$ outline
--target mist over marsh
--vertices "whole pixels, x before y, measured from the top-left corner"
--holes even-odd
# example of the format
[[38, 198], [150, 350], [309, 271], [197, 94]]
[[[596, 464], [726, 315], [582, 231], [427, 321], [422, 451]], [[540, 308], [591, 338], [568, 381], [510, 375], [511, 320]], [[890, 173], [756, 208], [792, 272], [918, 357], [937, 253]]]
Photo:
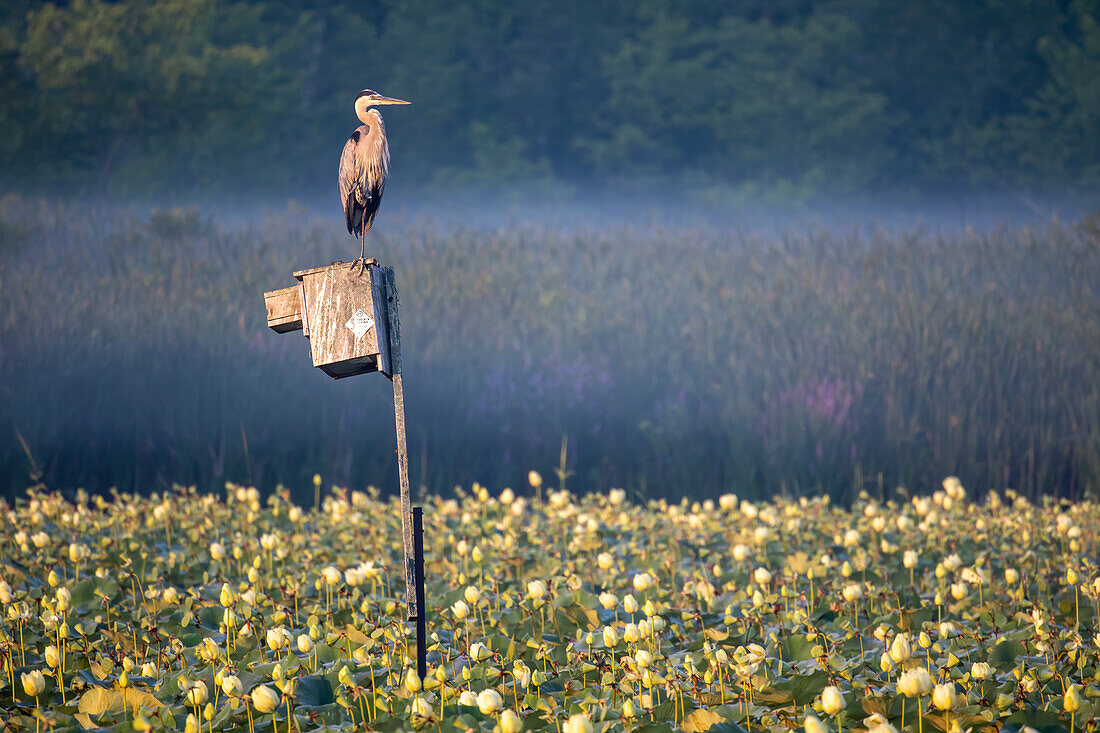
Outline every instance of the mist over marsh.
[[[1076, 495], [1096, 488], [1100, 473], [1100, 230], [1095, 219], [994, 228], [790, 225], [786, 230], [615, 224], [597, 227], [580, 215], [571, 227], [518, 222], [464, 226], [397, 209], [382, 219], [369, 241], [371, 253], [397, 269], [401, 294], [412, 483], [435, 491], [470, 482], [519, 487], [531, 467], [550, 474], [568, 437], [568, 485], [580, 491], [618, 486], [655, 495], [829, 491], [843, 497], [862, 487], [923, 489], [954, 472], [976, 490], [1005, 487]], [[341, 485], [396, 485], [389, 383], [379, 375], [334, 382], [312, 366], [301, 334], [275, 334], [265, 327], [262, 291], [288, 285], [294, 270], [352, 256], [353, 244], [328, 211], [291, 205], [281, 212], [242, 209], [230, 218], [197, 209], [87, 208], [73, 202], [8, 198], [0, 212], [0, 349], [0, 422], [11, 431], [0, 443], [0, 472], [9, 494], [26, 485], [29, 462], [14, 432], [19, 430], [49, 486], [152, 490], [180, 482], [213, 489], [228, 480], [305, 490], [314, 471]]]

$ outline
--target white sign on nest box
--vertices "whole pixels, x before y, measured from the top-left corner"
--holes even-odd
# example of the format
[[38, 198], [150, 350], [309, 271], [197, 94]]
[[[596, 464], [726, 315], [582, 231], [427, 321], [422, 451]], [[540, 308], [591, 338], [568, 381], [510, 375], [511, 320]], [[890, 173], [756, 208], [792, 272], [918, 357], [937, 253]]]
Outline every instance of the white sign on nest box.
[[361, 309], [357, 309], [345, 325], [350, 330], [354, 333], [357, 340], [361, 338], [374, 324], [374, 320]]

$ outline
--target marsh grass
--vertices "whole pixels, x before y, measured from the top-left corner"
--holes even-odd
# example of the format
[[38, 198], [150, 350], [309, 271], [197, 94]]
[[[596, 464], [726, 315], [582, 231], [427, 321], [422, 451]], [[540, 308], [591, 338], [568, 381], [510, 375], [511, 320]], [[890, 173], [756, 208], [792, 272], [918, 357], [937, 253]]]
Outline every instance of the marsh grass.
[[[435, 490], [473, 481], [521, 487], [528, 468], [555, 465], [566, 434], [575, 490], [621, 485], [648, 494], [803, 493], [928, 487], [940, 474], [958, 474], [977, 490], [1002, 487], [1070, 495], [1097, 490], [1100, 472], [1100, 227], [1094, 222], [959, 232], [800, 229], [769, 235], [734, 230], [525, 226], [457, 228], [393, 217], [375, 232], [373, 253], [399, 270], [413, 481]], [[190, 209], [88, 211], [73, 203], [8, 199], [0, 210], [0, 472], [8, 492], [24, 487], [29, 465], [16, 428], [52, 487], [152, 489], [180, 481], [215, 487], [225, 480], [290, 485], [306, 502], [315, 470], [329, 482], [395, 484], [390, 394], [381, 376], [334, 382], [312, 368], [300, 334], [278, 335], [265, 329], [262, 291], [288, 285], [293, 270], [351, 256], [353, 246], [329, 217], [301, 208], [215, 220]]]

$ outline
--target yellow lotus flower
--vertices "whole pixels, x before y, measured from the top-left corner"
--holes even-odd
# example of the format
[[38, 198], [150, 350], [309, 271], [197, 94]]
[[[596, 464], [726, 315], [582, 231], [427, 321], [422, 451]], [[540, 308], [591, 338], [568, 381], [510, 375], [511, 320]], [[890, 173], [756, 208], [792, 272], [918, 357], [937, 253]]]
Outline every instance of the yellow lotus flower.
[[900, 664], [911, 657], [911, 647], [908, 636], [906, 633], [901, 633], [896, 636], [891, 644], [889, 654], [895, 663]]
[[224, 675], [221, 679], [221, 688], [225, 695], [232, 697], [239, 697], [243, 691], [241, 680], [236, 675]]
[[822, 691], [821, 696], [822, 710], [829, 715], [835, 715], [845, 708], [845, 698], [840, 689], [834, 686], [827, 686]]
[[1063, 708], [1066, 712], [1075, 713], [1080, 709], [1081, 703], [1080, 687], [1076, 684], [1072, 684], [1067, 689], [1063, 701]]
[[23, 690], [28, 696], [37, 697], [44, 691], [46, 682], [43, 673], [37, 669], [30, 672], [21, 673], [21, 679]]
[[563, 733], [593, 733], [593, 728], [589, 717], [583, 713], [578, 713], [573, 715], [563, 724], [562, 729]]
[[604, 645], [609, 648], [612, 648], [616, 646], [619, 640], [618, 634], [615, 628], [609, 626], [604, 628], [602, 633]]
[[499, 719], [499, 725], [501, 729], [501, 733], [520, 733], [524, 726], [523, 721], [514, 711], [509, 709], [502, 712]]
[[188, 704], [195, 707], [204, 705], [209, 700], [209, 692], [205, 682], [198, 681], [191, 684], [188, 688], [186, 693], [186, 697]]
[[932, 694], [932, 703], [938, 709], [944, 711], [949, 711], [955, 707], [957, 699], [954, 683], [949, 682], [936, 686]]
[[503, 697], [494, 689], [486, 689], [477, 694], [477, 706], [482, 713], [486, 715], [490, 715], [500, 711], [503, 707]]
[[258, 711], [262, 713], [269, 713], [276, 709], [279, 704], [281, 699], [279, 694], [266, 685], [262, 685], [253, 689], [250, 694], [253, 707]]

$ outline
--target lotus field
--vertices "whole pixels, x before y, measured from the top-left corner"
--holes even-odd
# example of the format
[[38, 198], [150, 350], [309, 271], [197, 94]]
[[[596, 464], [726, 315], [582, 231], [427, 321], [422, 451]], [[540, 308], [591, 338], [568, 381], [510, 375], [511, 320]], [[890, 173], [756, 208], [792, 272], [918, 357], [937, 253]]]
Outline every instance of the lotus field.
[[37, 488], [4, 509], [0, 705], [9, 728], [209, 731], [404, 730], [562, 731], [731, 730], [879, 731], [1092, 730], [1100, 696], [1097, 623], [1100, 580], [1094, 558], [1100, 515], [1096, 503], [1032, 502], [1007, 490], [975, 502], [954, 477], [931, 497], [861, 498], [848, 510], [820, 498], [751, 503], [731, 495], [700, 503], [632, 502], [621, 489], [582, 497], [545, 487], [533, 472], [530, 489], [492, 493], [482, 486], [425, 502], [429, 639], [427, 679], [415, 675], [414, 636], [404, 614], [398, 503], [378, 495], [333, 488], [311, 510], [294, 505], [282, 488], [266, 498], [255, 488], [228, 484], [224, 498], [181, 487], [162, 495], [63, 496]]

